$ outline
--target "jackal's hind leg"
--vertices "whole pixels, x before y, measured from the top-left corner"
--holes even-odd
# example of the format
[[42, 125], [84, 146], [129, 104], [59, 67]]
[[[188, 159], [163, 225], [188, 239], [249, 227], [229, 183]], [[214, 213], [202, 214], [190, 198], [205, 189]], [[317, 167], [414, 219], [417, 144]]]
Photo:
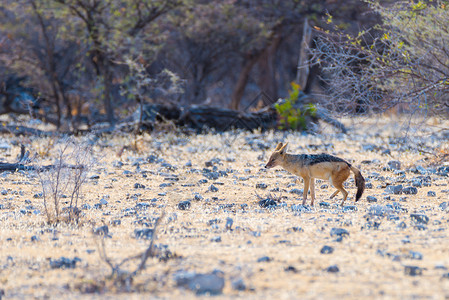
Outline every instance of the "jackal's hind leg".
[[341, 191], [338, 190], [334, 192], [330, 197], [330, 199], [332, 199]]
[[348, 193], [344, 188], [343, 186], [343, 182], [333, 185], [341, 192], [342, 192], [343, 196], [343, 199], [341, 203], [341, 206], [343, 206], [346, 199], [347, 199]]

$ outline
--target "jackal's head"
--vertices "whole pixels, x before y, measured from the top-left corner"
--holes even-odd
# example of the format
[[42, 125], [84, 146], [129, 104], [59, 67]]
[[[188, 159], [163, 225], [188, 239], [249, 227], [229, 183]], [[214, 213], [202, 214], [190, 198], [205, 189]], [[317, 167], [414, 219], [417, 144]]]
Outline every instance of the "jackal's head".
[[268, 162], [265, 167], [266, 168], [272, 168], [276, 166], [281, 165], [284, 160], [286, 151], [286, 147], [288, 143], [285, 144], [279, 143], [272, 154]]

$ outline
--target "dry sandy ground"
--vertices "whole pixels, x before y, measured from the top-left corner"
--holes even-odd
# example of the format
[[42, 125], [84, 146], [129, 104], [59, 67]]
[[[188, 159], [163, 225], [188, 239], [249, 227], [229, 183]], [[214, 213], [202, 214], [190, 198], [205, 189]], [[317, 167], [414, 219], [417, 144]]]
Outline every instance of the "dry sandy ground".
[[[5, 299], [56, 298], [170, 298], [183, 299], [201, 297], [178, 281], [182, 276], [190, 273], [209, 274], [214, 271], [225, 282], [223, 290], [215, 298], [276, 299], [449, 299], [449, 227], [448, 208], [440, 204], [449, 201], [448, 177], [434, 173], [448, 164], [439, 159], [449, 152], [449, 122], [433, 120], [416, 128], [406, 128], [390, 119], [382, 121], [368, 120], [346, 121], [351, 130], [348, 135], [326, 132], [316, 135], [303, 135], [299, 133], [255, 133], [192, 135], [165, 133], [144, 136], [119, 156], [122, 146], [130, 146], [135, 140], [128, 135], [102, 138], [95, 142], [93, 155], [98, 161], [83, 188], [82, 224], [78, 226], [65, 224], [47, 225], [42, 198], [34, 198], [42, 191], [38, 176], [30, 172], [0, 173], [0, 289]], [[279, 141], [289, 141], [289, 153], [329, 153], [337, 155], [359, 167], [369, 184], [361, 200], [354, 205], [355, 186], [352, 176], [347, 183], [350, 198], [342, 210], [338, 205], [342, 198], [328, 199], [333, 190], [323, 182], [317, 184], [317, 204], [312, 208], [299, 206], [301, 195], [294, 193], [304, 188], [291, 174], [279, 169], [262, 169], [269, 155]], [[135, 277], [127, 292], [108, 277], [112, 270], [100, 257], [98, 245], [100, 239], [91, 232], [102, 225], [108, 225], [110, 238], [105, 238], [105, 249], [111, 260], [116, 262], [144, 251], [150, 240], [136, 238], [135, 230], [153, 228], [155, 221], [165, 211], [159, 227], [156, 245], [165, 245], [169, 252], [166, 261], [150, 257], [146, 269]], [[19, 151], [18, 143], [23, 143], [33, 152], [49, 151], [49, 162], [54, 156], [59, 143], [53, 139], [4, 137], [0, 138], [5, 148], [1, 150], [3, 161], [14, 161]], [[75, 268], [52, 268], [50, 262], [61, 257], [78, 258]], [[417, 194], [387, 194], [387, 186], [400, 184], [404, 187], [417, 186]], [[258, 201], [270, 197], [280, 200], [275, 208], [261, 208]], [[350, 235], [339, 239], [331, 234], [333, 228], [345, 229]], [[386, 170], [387, 163], [393, 160], [401, 162], [400, 170]], [[413, 213], [423, 214], [429, 218], [420, 223], [411, 217]], [[182, 201], [190, 201], [190, 206], [183, 210], [177, 205]], [[332, 253], [321, 254], [324, 245], [334, 248]], [[121, 266], [123, 270], [133, 270], [136, 265], [132, 263]], [[367, 202], [367, 196], [374, 196], [378, 202]], [[255, 188], [257, 184], [265, 184], [267, 189]], [[107, 204], [95, 207], [103, 199]], [[226, 225], [232, 218], [232, 227]]]

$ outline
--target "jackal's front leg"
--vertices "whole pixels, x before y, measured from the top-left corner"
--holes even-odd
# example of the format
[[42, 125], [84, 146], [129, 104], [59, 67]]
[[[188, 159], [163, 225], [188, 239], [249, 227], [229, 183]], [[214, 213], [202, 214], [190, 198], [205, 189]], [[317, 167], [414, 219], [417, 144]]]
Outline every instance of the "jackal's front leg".
[[303, 197], [303, 201], [302, 205], [305, 205], [306, 203], [308, 191], [309, 189], [310, 179], [309, 177], [305, 178], [304, 176], [303, 180], [304, 178], [304, 184]]
[[310, 178], [310, 184], [311, 200], [311, 206], [314, 206], [315, 196], [315, 180], [314, 178]]

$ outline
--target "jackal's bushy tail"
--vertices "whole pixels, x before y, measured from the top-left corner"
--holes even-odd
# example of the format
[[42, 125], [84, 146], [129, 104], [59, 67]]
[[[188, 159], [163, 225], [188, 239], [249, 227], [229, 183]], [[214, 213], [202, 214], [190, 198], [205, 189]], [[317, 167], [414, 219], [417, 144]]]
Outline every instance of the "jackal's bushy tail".
[[356, 203], [361, 197], [364, 191], [365, 187], [365, 180], [361, 173], [358, 169], [353, 166], [350, 166], [351, 169], [354, 174], [355, 178], [355, 182], [357, 187], [356, 200], [355, 199]]

